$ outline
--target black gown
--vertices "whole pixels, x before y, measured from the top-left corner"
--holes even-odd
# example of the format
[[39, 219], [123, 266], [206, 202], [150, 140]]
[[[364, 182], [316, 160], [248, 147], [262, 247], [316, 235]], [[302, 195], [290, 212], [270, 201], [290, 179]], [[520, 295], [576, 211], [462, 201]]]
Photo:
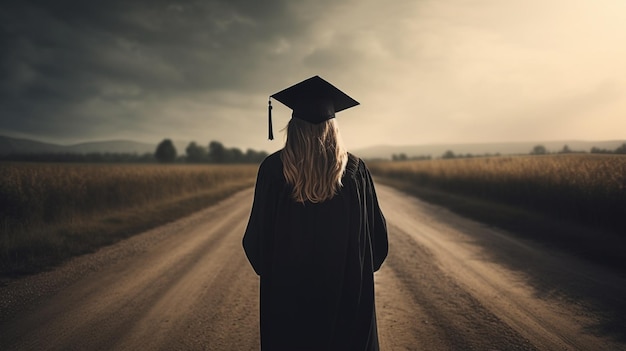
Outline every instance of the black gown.
[[342, 180], [343, 187], [332, 199], [319, 203], [298, 203], [291, 198], [292, 187], [286, 183], [282, 170], [282, 163], [279, 150], [265, 159], [259, 168], [251, 214], [243, 240], [243, 246], [250, 263], [260, 278], [260, 309], [261, 349], [265, 351], [379, 350], [375, 311], [373, 273], [379, 269], [387, 255], [388, 247], [386, 223], [379, 206], [371, 176], [363, 161], [352, 155]]

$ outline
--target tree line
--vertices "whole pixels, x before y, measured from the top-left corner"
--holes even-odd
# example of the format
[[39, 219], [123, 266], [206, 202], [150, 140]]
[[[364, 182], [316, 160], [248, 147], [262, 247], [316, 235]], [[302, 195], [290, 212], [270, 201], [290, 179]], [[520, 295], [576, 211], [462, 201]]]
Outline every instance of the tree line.
[[206, 147], [198, 144], [194, 141], [190, 142], [186, 148], [184, 153], [180, 154], [171, 139], [165, 139], [157, 145], [155, 152], [142, 154], [132, 153], [16, 153], [0, 155], [0, 161], [41, 162], [93, 163], [153, 163], [157, 162], [164, 163], [214, 163], [218, 164], [249, 163], [259, 163], [268, 156], [268, 152], [248, 149], [244, 152], [238, 148], [227, 148], [219, 141], [211, 141]]
[[244, 152], [238, 148], [227, 148], [221, 142], [215, 141], [211, 141], [207, 147], [198, 144], [194, 141], [190, 142], [186, 148], [184, 156], [178, 156], [178, 153], [173, 143], [170, 139], [165, 139], [157, 146], [154, 157], [157, 161], [163, 163], [183, 162], [192, 163], [215, 163], [219, 164], [234, 163], [259, 163], [268, 156], [268, 152], [249, 149]]
[[[543, 145], [537, 145], [528, 153], [531, 155], [545, 155], [554, 153], [558, 154], [579, 153], [586, 153], [586, 151], [579, 151], [570, 149], [569, 145], [564, 145], [562, 149], [556, 152], [551, 152]], [[491, 153], [483, 154], [455, 154], [452, 150], [448, 150], [438, 158], [445, 159], [464, 158], [500, 156], [500, 153], [490, 154]], [[626, 143], [624, 143], [614, 150], [602, 149], [595, 147], [591, 147], [590, 153], [607, 154], [626, 154]], [[433, 158], [429, 155], [408, 157], [404, 152], [399, 154], [392, 154], [391, 160], [394, 161], [423, 160], [429, 160]]]
[[[626, 154], [626, 143], [624, 143], [618, 147], [614, 150], [602, 149], [595, 147], [591, 147], [590, 153], [615, 154]], [[541, 145], [537, 145], [530, 151], [530, 155], [542, 155], [551, 153], [545, 146]], [[557, 154], [580, 153], [586, 153], [586, 151], [579, 151], [570, 149], [569, 145], [564, 145], [562, 149], [556, 152]]]

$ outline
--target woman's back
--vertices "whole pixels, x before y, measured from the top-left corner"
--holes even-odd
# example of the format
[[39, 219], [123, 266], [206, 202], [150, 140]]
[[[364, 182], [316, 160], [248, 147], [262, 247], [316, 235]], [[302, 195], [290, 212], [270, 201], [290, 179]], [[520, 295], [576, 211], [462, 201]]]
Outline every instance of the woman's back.
[[[358, 350], [377, 349], [374, 305], [373, 272], [379, 268], [387, 253], [387, 239], [384, 218], [379, 210], [369, 173], [363, 162], [352, 156], [342, 180], [343, 185], [334, 197], [321, 203], [297, 202], [292, 197], [292, 187], [282, 175], [281, 151], [268, 157], [260, 167], [255, 203], [244, 241], [244, 247], [253, 265], [261, 277], [261, 327], [263, 348], [274, 350]], [[265, 228], [265, 234], [260, 233], [254, 228]], [[267, 204], [260, 209], [259, 203]]]
[[[252, 210], [243, 240], [243, 244], [247, 257], [261, 280], [261, 349], [274, 351], [335, 350], [378, 350], [374, 297], [373, 272], [379, 269], [387, 254], [387, 233], [385, 220], [379, 207], [370, 173], [361, 160], [347, 153], [343, 147], [334, 118], [336, 112], [359, 104], [317, 75], [271, 96], [294, 109], [287, 130], [287, 140], [283, 149], [267, 157], [259, 167]], [[271, 100], [268, 109], [271, 140]]]

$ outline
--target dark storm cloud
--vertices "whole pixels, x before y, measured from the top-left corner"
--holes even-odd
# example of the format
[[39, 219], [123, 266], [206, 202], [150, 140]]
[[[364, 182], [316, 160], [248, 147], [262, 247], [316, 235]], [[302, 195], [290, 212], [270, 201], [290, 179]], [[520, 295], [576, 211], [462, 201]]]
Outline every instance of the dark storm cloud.
[[[626, 7], [623, 1], [592, 3], [587, 0], [530, 0], [522, 2], [445, 0], [441, 1], [314, 0], [292, 1], [287, 0], [123, 1], [0, 0], [0, 134], [66, 142], [122, 137], [153, 142], [165, 137], [205, 142], [214, 138], [230, 145], [266, 147], [266, 96], [297, 81], [318, 74], [342, 88], [362, 103], [344, 123], [347, 143], [406, 143], [419, 142], [532, 140], [542, 128], [553, 138], [622, 138], [625, 80], [621, 75], [624, 58]], [[530, 123], [551, 115], [567, 128], [545, 128], [545, 123]], [[284, 125], [291, 114], [276, 104], [275, 126]], [[473, 126], [490, 124], [493, 120], [507, 124], [497, 131]], [[611, 81], [612, 89], [600, 89], [587, 100], [589, 90]], [[604, 120], [593, 124], [593, 136], [588, 121]]]
[[[124, 108], [124, 104], [213, 91], [256, 91], [261, 77], [272, 72], [259, 72], [261, 66], [265, 70], [279, 69], [285, 65], [274, 58], [272, 46], [279, 41], [293, 42], [307, 30], [307, 25], [315, 18], [295, 15], [287, 1], [157, 1], [111, 1], [103, 2], [69, 1], [4, 1], [0, 6], [0, 43], [3, 49], [0, 60], [0, 73], [3, 78], [0, 83], [0, 129], [38, 135], [70, 135], [104, 127], [118, 118], [142, 118], [135, 110]], [[110, 110], [110, 114], [88, 110], [92, 104]]]

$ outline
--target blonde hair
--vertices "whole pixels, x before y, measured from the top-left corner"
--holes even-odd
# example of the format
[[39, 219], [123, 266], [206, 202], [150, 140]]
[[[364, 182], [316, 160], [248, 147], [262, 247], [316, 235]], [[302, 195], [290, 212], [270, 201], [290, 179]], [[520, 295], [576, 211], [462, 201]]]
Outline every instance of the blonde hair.
[[330, 199], [336, 195], [342, 185], [341, 180], [346, 167], [348, 156], [341, 140], [335, 118], [318, 124], [313, 124], [293, 117], [287, 125], [287, 137], [285, 146], [281, 153], [281, 158], [283, 165], [283, 173], [286, 180], [293, 188], [292, 196], [295, 201], [304, 203], [306, 201], [317, 203]]

